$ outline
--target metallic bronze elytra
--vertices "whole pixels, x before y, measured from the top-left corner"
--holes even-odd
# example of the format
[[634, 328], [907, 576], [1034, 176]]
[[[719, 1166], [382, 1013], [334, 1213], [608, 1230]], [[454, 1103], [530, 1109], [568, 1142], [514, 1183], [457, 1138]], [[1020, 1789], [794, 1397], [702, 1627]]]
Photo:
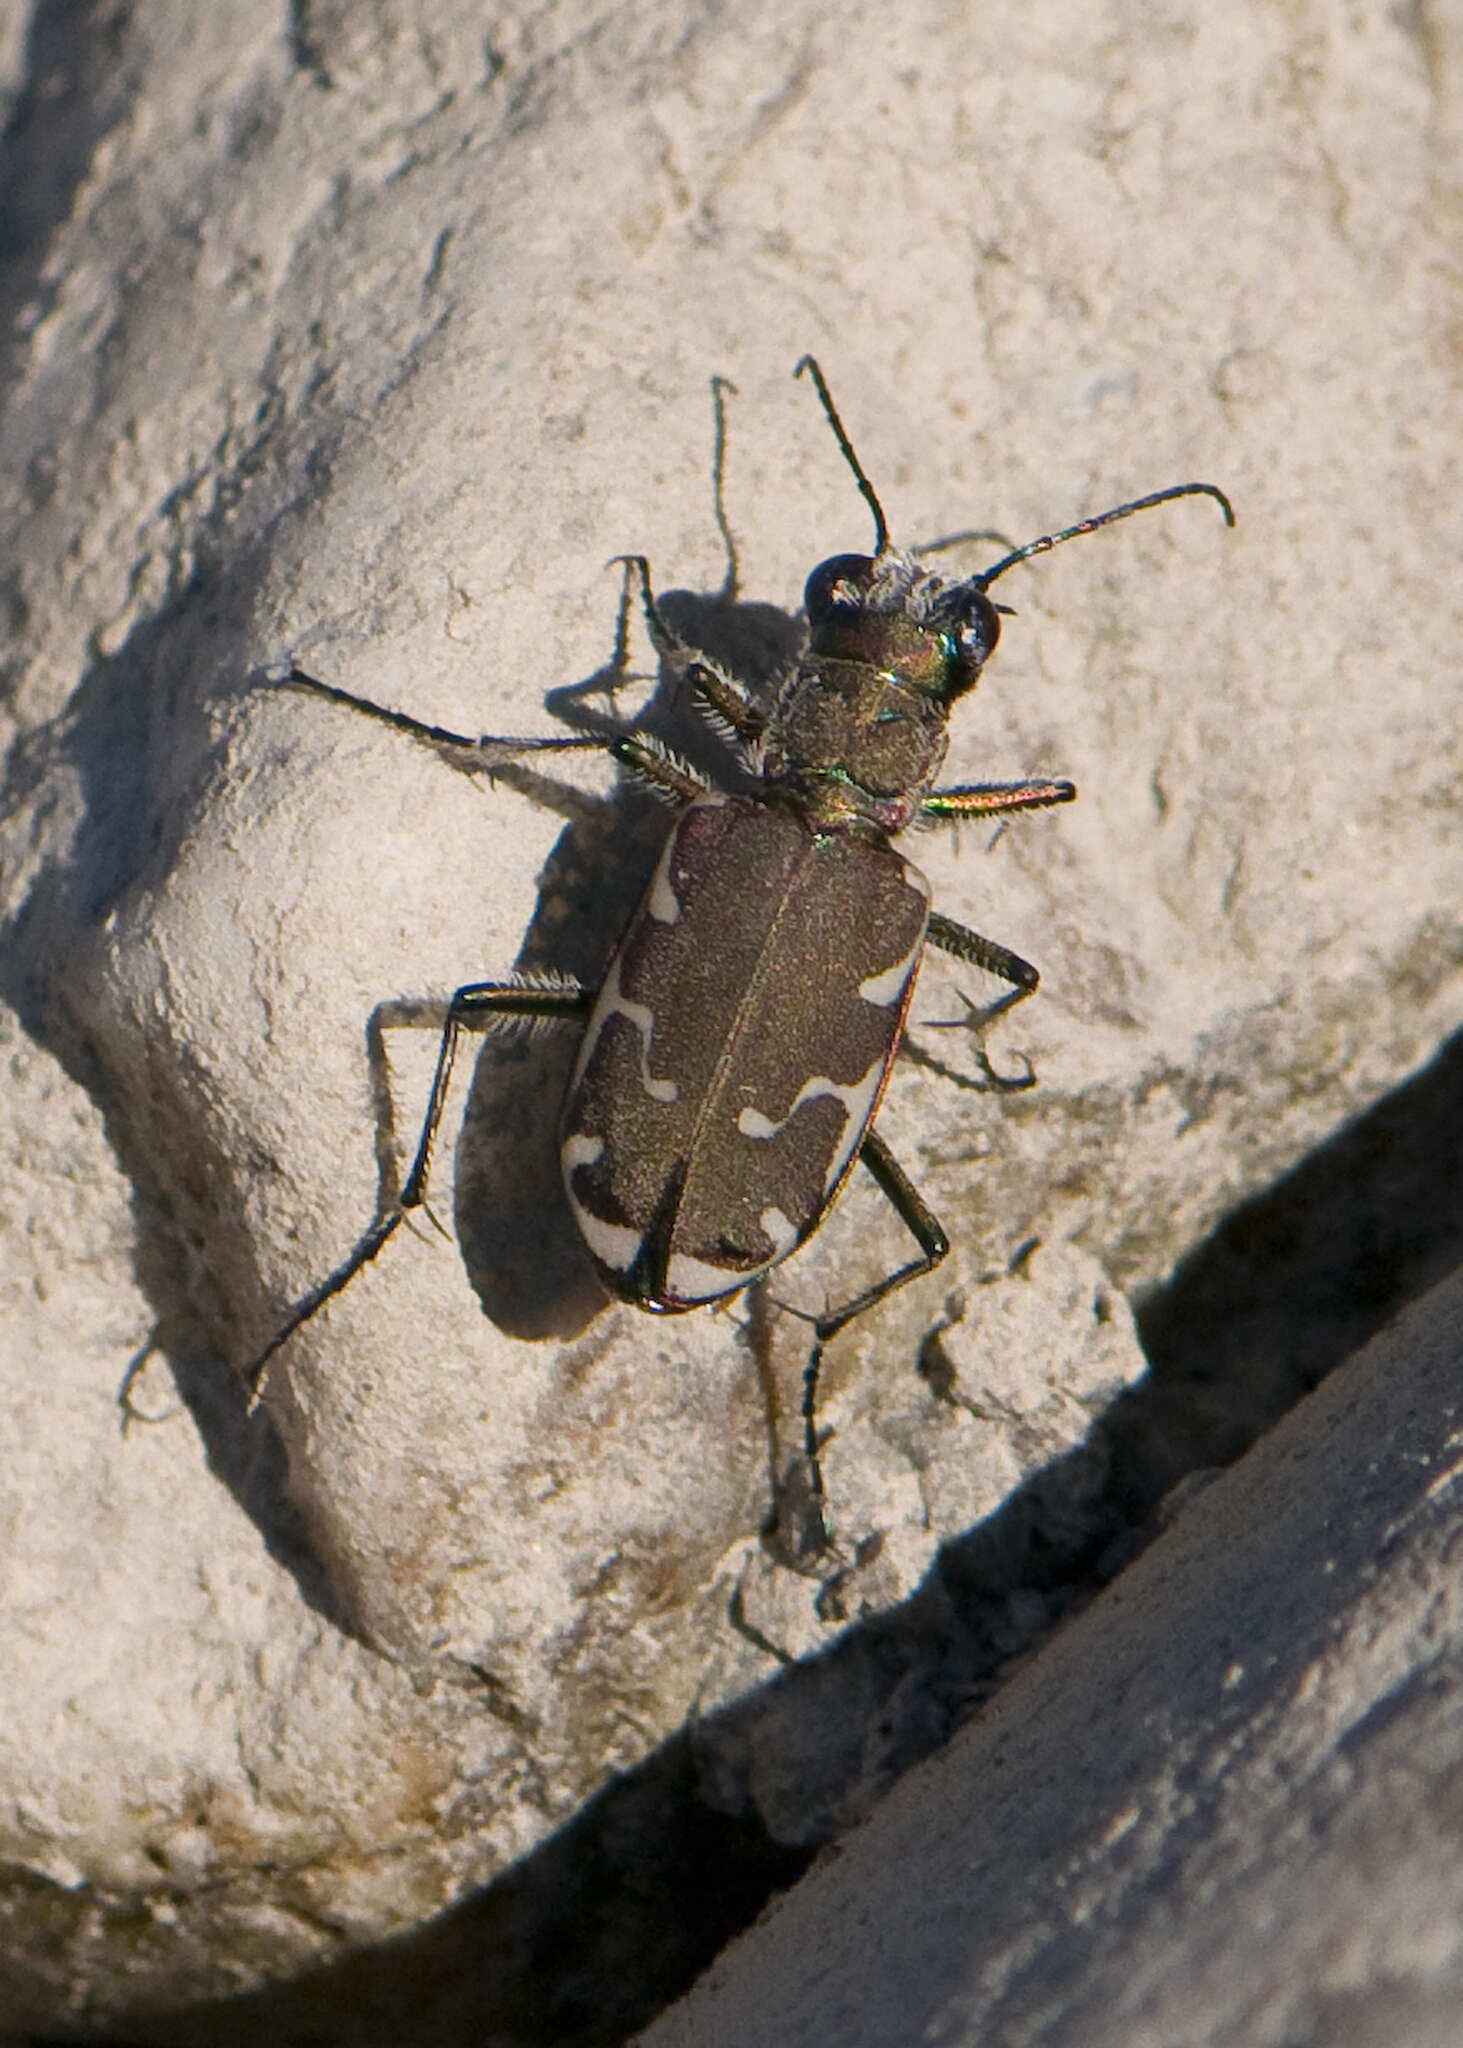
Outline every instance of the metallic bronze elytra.
[[656, 606], [644, 557], [626, 556], [656, 649], [736, 749], [751, 791], [724, 793], [644, 732], [603, 738], [469, 738], [375, 705], [291, 668], [284, 681], [386, 722], [478, 769], [536, 753], [600, 746], [680, 810], [652, 879], [596, 991], [548, 977], [467, 984], [451, 998], [416, 1156], [398, 1197], [339, 1266], [299, 1302], [253, 1365], [251, 1407], [260, 1399], [269, 1363], [283, 1343], [370, 1262], [424, 1195], [460, 1031], [511, 1017], [588, 1019], [560, 1122], [561, 1165], [569, 1202], [590, 1256], [611, 1292], [651, 1312], [677, 1312], [725, 1299], [783, 1260], [816, 1229], [856, 1161], [866, 1166], [918, 1246], [908, 1262], [815, 1319], [803, 1404], [806, 1461], [821, 1505], [815, 1394], [822, 1349], [838, 1330], [946, 1256], [946, 1235], [873, 1128], [926, 942], [978, 967], [1009, 985], [978, 1017], [985, 1024], [1036, 989], [1037, 970], [1014, 953], [931, 910], [927, 880], [890, 842], [917, 819], [965, 818], [1046, 807], [1076, 796], [1064, 779], [937, 787], [953, 704], [974, 687], [1001, 631], [989, 586], [1022, 560], [1174, 497], [1208, 494], [1234, 525], [1228, 498], [1209, 483], [1174, 485], [1028, 543], [976, 575], [949, 579], [892, 544], [882, 507], [854, 452], [817, 363], [804, 356], [827, 418], [876, 523], [873, 555], [838, 554], [813, 569], [804, 591], [809, 643], [764, 709], [734, 677], [677, 638]]
[[[926, 934], [930, 889], [920, 874], [886, 847], [846, 832], [811, 834], [797, 808], [709, 793], [686, 809], [669, 839], [642, 913], [627, 930], [587, 1028], [562, 1120], [564, 1175], [577, 1223], [607, 1285], [652, 1310], [678, 1310], [721, 1299], [787, 1255], [813, 1231], [852, 1165], [885, 1085]], [[864, 920], [866, 947], [849, 946], [849, 918]]]

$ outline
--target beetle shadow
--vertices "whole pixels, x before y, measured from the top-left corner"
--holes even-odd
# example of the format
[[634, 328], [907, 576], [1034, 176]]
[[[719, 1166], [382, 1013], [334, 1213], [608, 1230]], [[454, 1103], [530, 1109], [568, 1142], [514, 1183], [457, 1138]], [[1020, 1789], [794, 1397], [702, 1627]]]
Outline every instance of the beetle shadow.
[[[582, 1025], [545, 1023], [494, 1027], [480, 1037], [459, 1132], [453, 1201], [455, 1238], [468, 1276], [486, 1314], [505, 1334], [524, 1339], [573, 1338], [606, 1305], [607, 1294], [588, 1256], [563, 1190], [558, 1157], [558, 1117], [577, 1053]], [[522, 976], [568, 976], [590, 991], [599, 988], [615, 945], [643, 895], [676, 812], [628, 776], [603, 799], [584, 795], [518, 761], [496, 769], [493, 776], [564, 815], [566, 823], [539, 876], [539, 905], [511, 968]], [[722, 789], [750, 786], [745, 766], [708, 719], [698, 712], [672, 662], [661, 663], [651, 695], [633, 722], [613, 718], [600, 709], [628, 679], [619, 635], [614, 656], [588, 679], [551, 691], [545, 702], [574, 731], [607, 741], [625, 732], [650, 733]], [[774, 607], [672, 589], [657, 600], [663, 617], [689, 648], [716, 661], [745, 685], [754, 702], [765, 703], [801, 647], [802, 624]], [[381, 1028], [400, 1022], [443, 1023], [443, 1005], [384, 1004], [372, 1019], [383, 1199], [389, 1199], [402, 1131], [374, 1045]], [[500, 971], [464, 963], [464, 977]]]
[[[264, 1326], [244, 1182], [187, 1088], [159, 1060], [154, 1085], [138, 1089], [136, 1021], [98, 1012], [85, 963], [113, 915], [150, 891], [163, 892], [195, 825], [200, 794], [226, 769], [232, 729], [226, 708], [243, 697], [256, 591], [267, 569], [268, 543], [216, 555], [200, 542], [191, 579], [168, 605], [135, 626], [118, 649], [96, 656], [73, 690], [64, 716], [17, 740], [6, 760], [3, 801], [16, 810], [58, 776], [79, 795], [76, 827], [44, 847], [0, 947], [0, 997], [95, 1106], [130, 1195], [133, 1279], [153, 1314], [148, 1349], [163, 1352], [210, 1464], [314, 1610], [350, 1630], [289, 1488], [285, 1448], [266, 1409], [246, 1417], [248, 1388], [237, 1368]], [[510, 1335], [539, 1339], [578, 1332], [607, 1299], [580, 1240], [558, 1175], [557, 1118], [579, 1039], [573, 1028], [493, 1034], [460, 1049], [471, 1080], [461, 1117], [453, 1204], [460, 1255], [485, 1312]], [[674, 812], [626, 776], [597, 798], [517, 762], [500, 765], [493, 774], [564, 817], [564, 829], [545, 864], [537, 909], [514, 962], [462, 960], [461, 980], [556, 969], [593, 987], [651, 871]], [[776, 609], [672, 590], [661, 601], [677, 632], [757, 688], [769, 688], [800, 645], [800, 622]], [[725, 747], [666, 664], [634, 728], [653, 731], [722, 782], [736, 772]], [[378, 1145], [383, 1199], [394, 1195], [402, 1146], [417, 1139], [421, 1104], [379, 1106]], [[381, 1035], [396, 1022], [441, 1029], [443, 1007], [392, 999], [381, 991], [366, 1033], [367, 1072], [384, 1076]], [[594, 698], [611, 678], [603, 671], [550, 694], [566, 724], [607, 737], [629, 724], [594, 717]], [[278, 1170], [266, 1147], [249, 1162], [260, 1176]]]

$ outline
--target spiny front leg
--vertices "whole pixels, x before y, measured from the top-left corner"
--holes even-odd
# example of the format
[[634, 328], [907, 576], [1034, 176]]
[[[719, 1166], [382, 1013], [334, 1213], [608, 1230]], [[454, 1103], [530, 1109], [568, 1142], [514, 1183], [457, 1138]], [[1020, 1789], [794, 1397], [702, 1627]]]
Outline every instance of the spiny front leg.
[[633, 733], [565, 736], [467, 736], [420, 720], [324, 682], [293, 666], [281, 682], [308, 690], [338, 704], [364, 714], [441, 752], [462, 757], [458, 765], [491, 773], [496, 767], [529, 755], [546, 752], [591, 751], [606, 752], [673, 802], [685, 803], [706, 792], [709, 785], [694, 769], [651, 736]]
[[932, 791], [921, 803], [921, 812], [930, 819], [957, 819], [1014, 810], [1042, 808], [1075, 800], [1077, 793], [1075, 785], [1064, 778], [1007, 784], [983, 784], [961, 785]]
[[747, 696], [734, 679], [702, 653], [681, 640], [665, 620], [653, 597], [647, 558], [637, 555], [615, 557], [626, 565], [627, 573], [639, 578], [648, 633], [659, 657], [680, 671], [706, 711], [725, 725], [743, 745], [752, 745], [762, 737], [766, 723], [764, 715], [748, 701]]

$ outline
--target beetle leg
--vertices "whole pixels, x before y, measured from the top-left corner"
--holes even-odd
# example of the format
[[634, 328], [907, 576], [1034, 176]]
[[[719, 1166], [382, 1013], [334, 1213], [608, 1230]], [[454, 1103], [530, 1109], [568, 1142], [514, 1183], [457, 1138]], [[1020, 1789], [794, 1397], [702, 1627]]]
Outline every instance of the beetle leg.
[[931, 912], [927, 929], [927, 941], [953, 956], [972, 963], [1012, 985], [1009, 991], [979, 1012], [982, 1024], [988, 1023], [1034, 992], [1040, 980], [1037, 969], [1013, 951], [976, 933], [938, 912]]
[[645, 733], [630, 733], [617, 736], [610, 742], [607, 749], [615, 760], [646, 782], [656, 793], [679, 805], [689, 803], [708, 792], [712, 785], [686, 761], [653, 736]]
[[658, 656], [679, 670], [700, 702], [702, 709], [727, 726], [737, 739], [748, 745], [760, 739], [767, 723], [763, 714], [750, 704], [740, 686], [714, 662], [679, 638], [658, 608], [652, 592], [648, 561], [644, 556], [630, 555], [614, 558], [625, 563], [628, 574], [639, 578], [647, 630]]
[[252, 1413], [263, 1397], [270, 1362], [286, 1341], [373, 1260], [412, 1210], [423, 1206], [433, 1147], [442, 1118], [459, 1036], [463, 1029], [488, 1029], [495, 1017], [584, 1018], [592, 1007], [595, 993], [567, 980], [563, 983], [491, 982], [465, 985], [452, 995], [443, 1029], [429, 1102], [411, 1168], [395, 1202], [372, 1224], [346, 1259], [294, 1305], [287, 1318], [249, 1368], [250, 1393], [247, 1412]]
[[690, 765], [650, 735], [633, 733], [607, 735], [497, 737], [486, 735], [475, 738], [427, 723], [321, 681], [293, 666], [282, 682], [315, 692], [334, 702], [364, 713], [438, 750], [474, 757], [460, 765], [489, 772], [505, 762], [533, 753], [596, 750], [607, 753], [677, 803], [691, 802], [711, 787]]
[[660, 611], [651, 586], [648, 558], [638, 554], [625, 554], [610, 558], [611, 562], [623, 564], [626, 571], [628, 591], [629, 580], [634, 577], [639, 581], [642, 606], [650, 639], [656, 652], [662, 659], [683, 662], [691, 657], [692, 651], [672, 629]]
[[815, 1344], [804, 1373], [802, 1412], [806, 1458], [826, 1537], [828, 1533], [816, 1421], [817, 1388], [824, 1346], [839, 1331], [900, 1287], [934, 1269], [946, 1256], [950, 1243], [944, 1230], [878, 1134], [870, 1129], [864, 1137], [858, 1155], [920, 1248], [920, 1255], [865, 1289], [849, 1302], [814, 1319]]
[[610, 742], [598, 735], [560, 736], [468, 736], [414, 718], [324, 682], [293, 665], [279, 680], [284, 685], [307, 689], [331, 701], [363, 713], [434, 748], [472, 758], [458, 764], [471, 769], [491, 771], [502, 763], [533, 753], [596, 750], [605, 751]]
[[[940, 913], [932, 911], [927, 930], [928, 941], [957, 958], [963, 959], [1012, 984], [1008, 992], [985, 1006], [970, 1005], [973, 1016], [967, 1020], [974, 1029], [982, 1030], [1035, 991], [1040, 979], [1037, 969], [1011, 950], [972, 931]], [[1018, 1092], [1035, 1085], [1035, 1075], [1028, 1060], [1025, 1074], [1010, 1076], [998, 1075], [981, 1047], [975, 1051], [984, 1078], [999, 1092]]]
[[750, 703], [735, 680], [704, 656], [697, 656], [688, 663], [685, 674], [693, 690], [702, 701], [702, 709], [716, 721], [720, 721], [745, 745], [753, 745], [763, 737], [767, 723], [765, 715]]
[[959, 818], [1010, 810], [1039, 808], [1074, 800], [1077, 794], [1075, 785], [1064, 778], [1011, 784], [985, 784], [963, 785], [932, 791], [921, 803], [921, 813], [930, 818]]

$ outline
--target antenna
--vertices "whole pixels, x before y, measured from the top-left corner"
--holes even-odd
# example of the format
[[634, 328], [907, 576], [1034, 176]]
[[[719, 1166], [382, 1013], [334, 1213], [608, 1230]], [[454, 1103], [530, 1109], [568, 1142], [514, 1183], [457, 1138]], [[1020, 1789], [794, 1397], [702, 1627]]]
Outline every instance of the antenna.
[[857, 457], [839, 416], [818, 363], [810, 354], [805, 354], [796, 365], [794, 375], [799, 378], [805, 370], [811, 374], [824, 410], [844, 456], [873, 515], [875, 523], [875, 554], [881, 556], [889, 551], [890, 544], [889, 529], [877, 496]]
[[1219, 488], [1207, 483], [1192, 482], [1166, 488], [1131, 501], [1059, 531], [1042, 536], [1004, 556], [995, 565], [973, 579], [983, 590], [1018, 563], [1049, 551], [1064, 542], [1167, 501], [1189, 495], [1208, 495], [1220, 505], [1227, 527], [1235, 526], [1235, 514], [1228, 498]]

